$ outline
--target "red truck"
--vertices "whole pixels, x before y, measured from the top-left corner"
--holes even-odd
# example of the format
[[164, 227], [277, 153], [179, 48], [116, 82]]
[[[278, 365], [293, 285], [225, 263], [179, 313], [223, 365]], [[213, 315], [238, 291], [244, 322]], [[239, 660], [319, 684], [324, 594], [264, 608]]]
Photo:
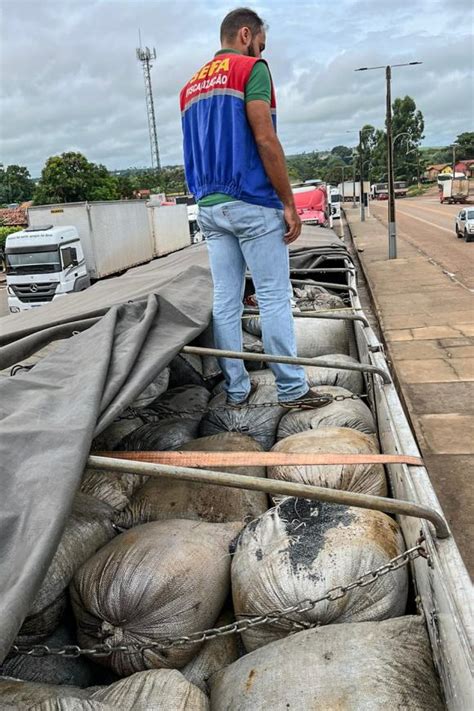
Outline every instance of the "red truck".
[[296, 207], [301, 220], [305, 224], [310, 224], [314, 225], [327, 226], [328, 214], [328, 202], [326, 186], [321, 185], [316, 187], [312, 186], [294, 188], [293, 191]]

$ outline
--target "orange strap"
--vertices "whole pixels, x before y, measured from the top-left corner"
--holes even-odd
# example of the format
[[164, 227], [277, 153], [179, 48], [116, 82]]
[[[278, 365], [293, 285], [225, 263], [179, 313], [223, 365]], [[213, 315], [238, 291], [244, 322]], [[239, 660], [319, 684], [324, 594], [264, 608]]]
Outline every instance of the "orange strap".
[[113, 452], [93, 452], [95, 456], [123, 459], [175, 466], [204, 468], [211, 467], [300, 465], [315, 465], [394, 464], [399, 463], [416, 466], [423, 466], [422, 458], [405, 455], [375, 454], [301, 453], [263, 452], [213, 452], [191, 451], [141, 451], [133, 452], [115, 451]]

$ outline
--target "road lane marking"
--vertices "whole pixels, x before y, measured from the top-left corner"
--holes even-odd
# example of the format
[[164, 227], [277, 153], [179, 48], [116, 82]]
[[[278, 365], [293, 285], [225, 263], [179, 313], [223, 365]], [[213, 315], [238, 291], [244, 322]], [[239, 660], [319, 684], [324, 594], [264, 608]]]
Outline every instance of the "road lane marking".
[[442, 215], [447, 218], [449, 219], [456, 216], [458, 214], [459, 210], [456, 212], [451, 213], [443, 210], [438, 210], [426, 207], [423, 207], [422, 205], [417, 205], [416, 207], [412, 206], [416, 209], [420, 209], [438, 214]]
[[446, 232], [452, 235], [454, 232], [454, 230], [443, 227], [440, 226], [435, 223], [430, 222], [422, 218], [412, 215], [413, 214], [403, 212], [397, 209], [396, 214], [407, 216], [411, 218], [419, 221], [435, 228]]

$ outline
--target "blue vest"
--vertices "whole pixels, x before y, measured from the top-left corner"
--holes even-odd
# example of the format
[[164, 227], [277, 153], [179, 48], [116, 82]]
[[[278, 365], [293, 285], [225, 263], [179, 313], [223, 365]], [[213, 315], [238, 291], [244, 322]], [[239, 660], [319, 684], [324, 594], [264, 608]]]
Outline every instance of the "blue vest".
[[[267, 176], [246, 114], [245, 103], [245, 87], [255, 63], [260, 59], [231, 53], [218, 55], [199, 70], [189, 81], [181, 91], [180, 100], [184, 141], [184, 158], [186, 179], [190, 191], [197, 201], [211, 193], [223, 193], [252, 204], [281, 209], [283, 206]], [[274, 88], [272, 83], [271, 109], [273, 122], [276, 130], [276, 105]]]

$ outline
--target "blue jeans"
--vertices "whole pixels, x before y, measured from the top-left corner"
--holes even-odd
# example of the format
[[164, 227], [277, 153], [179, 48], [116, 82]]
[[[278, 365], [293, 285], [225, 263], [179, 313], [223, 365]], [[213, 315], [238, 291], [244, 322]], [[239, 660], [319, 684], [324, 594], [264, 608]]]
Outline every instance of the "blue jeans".
[[[199, 207], [198, 223], [207, 244], [214, 287], [213, 322], [215, 348], [242, 352], [242, 339], [241, 322], [245, 284], [246, 264], [254, 282], [260, 312], [263, 342], [265, 353], [295, 357], [297, 353], [290, 299], [291, 289], [289, 278], [289, 255], [288, 248], [283, 239], [286, 228], [282, 210], [253, 205], [242, 201], [233, 201], [209, 207]], [[279, 401], [288, 401], [299, 397], [309, 390], [304, 370], [301, 366], [271, 363], [270, 366], [275, 376]], [[224, 375], [228, 400], [237, 403], [245, 399], [250, 391], [250, 379], [242, 360], [222, 358], [219, 362]]]

